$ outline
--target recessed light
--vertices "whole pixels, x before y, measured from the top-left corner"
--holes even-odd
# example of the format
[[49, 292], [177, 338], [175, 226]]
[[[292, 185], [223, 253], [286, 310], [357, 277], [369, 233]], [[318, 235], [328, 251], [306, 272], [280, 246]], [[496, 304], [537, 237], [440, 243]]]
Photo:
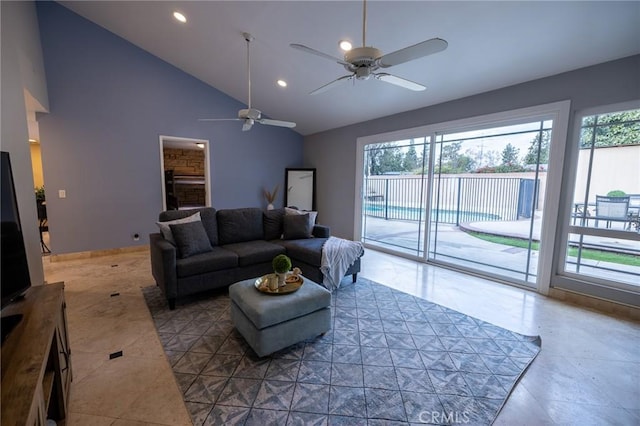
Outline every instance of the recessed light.
[[205, 148], [205, 144], [203, 143], [196, 143], [196, 146], [201, 149], [204, 149]]
[[277, 84], [281, 87], [287, 87], [287, 82], [281, 79], [279, 79], [278, 81], [277, 79]]
[[181, 13], [177, 11], [176, 10], [173, 14], [174, 18], [179, 21], [183, 23], [186, 23], [187, 20], [185, 16]]
[[347, 40], [341, 40], [339, 43], [339, 47], [344, 51], [348, 51], [352, 49], [352, 44]]

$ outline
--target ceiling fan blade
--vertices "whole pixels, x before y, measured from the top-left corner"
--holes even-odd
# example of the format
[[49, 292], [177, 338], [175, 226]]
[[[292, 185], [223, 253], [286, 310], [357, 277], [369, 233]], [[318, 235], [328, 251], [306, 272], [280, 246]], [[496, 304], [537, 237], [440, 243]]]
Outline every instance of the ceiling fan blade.
[[350, 64], [341, 59], [332, 56], [319, 51], [300, 44], [290, 44], [290, 47], [321, 57], [325, 58], [338, 63], [345, 66], [349, 66]]
[[200, 121], [207, 122], [220, 121], [239, 121], [242, 119], [236, 118], [201, 118], [197, 120]]
[[321, 93], [326, 91], [347, 81], [352, 80], [356, 77], [353, 75], [346, 75], [344, 76], [339, 78], [317, 89], [316, 89], [308, 94], [313, 95]]
[[426, 87], [418, 83], [386, 73], [378, 73], [373, 76], [378, 80], [379, 80], [401, 87], [414, 91], [422, 91], [426, 89]]
[[261, 124], [266, 125], [282, 127], [293, 128], [296, 126], [296, 123], [292, 122], [278, 120], [266, 119], [255, 120]]
[[445, 40], [438, 38], [433, 38], [399, 50], [384, 55], [377, 60], [380, 67], [385, 68], [400, 64], [443, 51], [447, 48], [448, 44]]

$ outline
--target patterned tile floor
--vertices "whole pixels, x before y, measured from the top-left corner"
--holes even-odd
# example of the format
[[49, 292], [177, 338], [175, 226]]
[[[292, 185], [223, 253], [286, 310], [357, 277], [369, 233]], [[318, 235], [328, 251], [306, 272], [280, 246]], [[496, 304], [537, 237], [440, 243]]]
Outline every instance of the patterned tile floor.
[[143, 292], [162, 342], [195, 425], [226, 424], [302, 425], [325, 424], [443, 424], [456, 423], [489, 424], [493, 421], [521, 375], [539, 352], [540, 338], [524, 336], [360, 277], [354, 286], [348, 278], [332, 298], [333, 329], [323, 336], [294, 345], [268, 357], [258, 358], [234, 328], [229, 316], [229, 300], [226, 290], [179, 304], [175, 311], [170, 311], [157, 287], [145, 287]]

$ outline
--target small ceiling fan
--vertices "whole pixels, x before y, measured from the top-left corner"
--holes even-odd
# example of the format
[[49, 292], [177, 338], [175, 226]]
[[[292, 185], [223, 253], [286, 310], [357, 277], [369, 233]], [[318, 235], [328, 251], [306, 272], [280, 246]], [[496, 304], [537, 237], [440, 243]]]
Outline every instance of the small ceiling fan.
[[243, 32], [242, 35], [246, 42], [247, 46], [247, 66], [248, 88], [248, 109], [239, 109], [237, 118], [206, 118], [198, 119], [198, 121], [243, 121], [242, 131], [247, 131], [251, 129], [254, 123], [273, 126], [292, 128], [296, 126], [296, 123], [292, 122], [262, 118], [262, 114], [260, 110], [251, 107], [251, 80], [250, 57], [250, 43], [255, 39], [250, 33]]
[[362, 47], [356, 47], [346, 52], [343, 60], [300, 44], [290, 44], [290, 47], [334, 61], [343, 66], [350, 74], [341, 77], [311, 92], [311, 95], [321, 93], [345, 82], [357, 80], [367, 80], [371, 77], [398, 86], [415, 91], [421, 91], [427, 88], [418, 83], [383, 72], [374, 72], [382, 68], [387, 68], [440, 52], [446, 49], [448, 44], [444, 39], [436, 38], [427, 40], [384, 55], [378, 48], [366, 46], [366, 0], [363, 1], [363, 23], [362, 36], [363, 42]]

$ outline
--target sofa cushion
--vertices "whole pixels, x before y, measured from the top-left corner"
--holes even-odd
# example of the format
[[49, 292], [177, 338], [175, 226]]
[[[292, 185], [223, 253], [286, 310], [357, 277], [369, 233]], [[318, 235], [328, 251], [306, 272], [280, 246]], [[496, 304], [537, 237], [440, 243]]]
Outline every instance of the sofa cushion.
[[233, 252], [238, 256], [238, 266], [242, 267], [245, 266], [268, 262], [270, 263], [276, 255], [285, 253], [285, 249], [280, 245], [262, 240], [256, 240], [254, 241], [230, 244], [224, 246], [224, 248]]
[[218, 245], [218, 234], [216, 212], [215, 208], [209, 207], [204, 207], [204, 208], [185, 210], [169, 210], [160, 213], [159, 220], [163, 222], [184, 218], [192, 215], [196, 213], [199, 213], [204, 227], [206, 231], [212, 246]]
[[319, 267], [321, 265], [322, 255], [322, 247], [327, 240], [327, 238], [308, 238], [310, 239], [288, 240], [283, 240], [275, 241], [273, 242], [286, 248], [287, 254], [292, 260], [293, 266], [296, 266], [296, 260], [306, 263], [310, 265]]
[[186, 258], [196, 254], [211, 251], [212, 247], [201, 221], [192, 222], [177, 224], [171, 224], [170, 228], [178, 250], [178, 257], [182, 258]]
[[263, 214], [261, 209], [257, 208], [243, 208], [237, 209], [218, 210], [217, 215], [219, 239], [219, 245], [225, 245], [242, 242], [264, 239], [263, 222]]
[[174, 245], [177, 245], [175, 240], [170, 226], [174, 224], [180, 224], [194, 222], [201, 222], [201, 217], [199, 212], [186, 216], [180, 218], [169, 220], [156, 222], [157, 225], [163, 237]]
[[283, 235], [282, 239], [287, 240], [302, 239], [311, 238], [312, 225], [310, 226], [308, 213], [301, 215], [285, 215], [283, 221]]
[[238, 257], [235, 253], [220, 247], [214, 247], [208, 252], [194, 255], [190, 257], [182, 259], [177, 259], [176, 264], [176, 271], [178, 278], [187, 277], [237, 267], [238, 265]]
[[285, 209], [281, 208], [281, 209], [266, 210], [263, 214], [264, 240], [269, 240], [280, 239], [283, 233], [283, 219], [285, 215]]

